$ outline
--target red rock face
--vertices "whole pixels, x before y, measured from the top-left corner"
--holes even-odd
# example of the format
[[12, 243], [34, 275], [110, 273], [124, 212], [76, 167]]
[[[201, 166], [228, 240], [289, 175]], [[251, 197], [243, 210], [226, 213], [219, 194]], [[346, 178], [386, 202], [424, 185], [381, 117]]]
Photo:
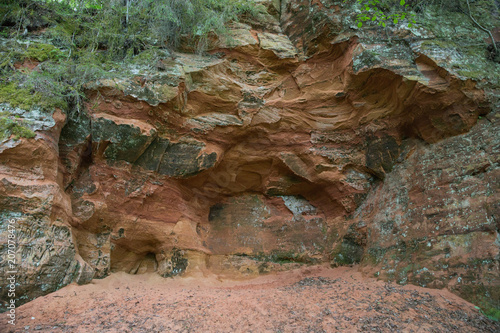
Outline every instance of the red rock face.
[[491, 303], [493, 307], [498, 306], [500, 281], [498, 261], [500, 253], [498, 239], [499, 226], [497, 217], [499, 213], [498, 185], [498, 148], [499, 136], [491, 133], [498, 133], [498, 108], [465, 135], [444, 140], [432, 146], [426, 146], [419, 142], [414, 143], [412, 155], [394, 169], [381, 186], [371, 193], [355, 215], [354, 224], [366, 225], [368, 236], [362, 263], [364, 272], [403, 283], [410, 283], [437, 288], [447, 287], [477, 304]]
[[[57, 127], [0, 154], [11, 170], [2, 172], [5, 198], [17, 196], [7, 190], [8, 171], [26, 183], [29, 176], [19, 173], [29, 151], [44, 148], [43, 154], [34, 155], [33, 163], [40, 163], [43, 176], [33, 180], [27, 191], [52, 179], [51, 197], [60, 197], [61, 204], [53, 204], [51, 212], [44, 213], [48, 224], [59, 219], [72, 230], [77, 256], [94, 270], [96, 278], [115, 270], [136, 273], [155, 271], [164, 276], [207, 270], [233, 277], [258, 274], [306, 263], [330, 261], [334, 266], [362, 262], [364, 271], [403, 282], [421, 283], [423, 272], [448, 272], [444, 265], [459, 267], [448, 277], [424, 284], [441, 288], [464, 272], [478, 273], [490, 289], [498, 285], [498, 226], [495, 221], [498, 198], [496, 149], [495, 126], [480, 133], [482, 146], [466, 136], [453, 137], [467, 132], [492, 108], [483, 92], [474, 81], [461, 79], [441, 67], [432, 58], [414, 51], [410, 35], [390, 46], [379, 41], [372, 30], [359, 37], [342, 25], [340, 7], [321, 0], [305, 11], [302, 1], [282, 2], [282, 8], [269, 4], [271, 14], [280, 12], [281, 21], [270, 15], [261, 26], [242, 25], [234, 29], [232, 39], [214, 45], [210, 57], [179, 53], [154, 70], [146, 68], [136, 75], [88, 84], [88, 110], [68, 120], [59, 139]], [[491, 260], [491, 278], [480, 272], [484, 268], [462, 268], [465, 253], [473, 260]], [[400, 256], [402, 243], [407, 252], [392, 263], [387, 261], [393, 252]], [[472, 164], [471, 157], [478, 157], [477, 167], [458, 167]], [[419, 267], [404, 268], [417, 259]], [[479, 159], [474, 147], [485, 152]], [[453, 186], [458, 181], [471, 184]]]

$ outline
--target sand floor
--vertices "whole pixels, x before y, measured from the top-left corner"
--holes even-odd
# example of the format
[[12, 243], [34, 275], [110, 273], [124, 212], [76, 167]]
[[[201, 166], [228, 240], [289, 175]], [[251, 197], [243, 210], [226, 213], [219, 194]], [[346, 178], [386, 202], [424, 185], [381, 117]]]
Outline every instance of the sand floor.
[[322, 266], [311, 266], [292, 271], [276, 273], [240, 281], [222, 280], [216, 276], [177, 277], [165, 279], [155, 274], [133, 275], [118, 273], [84, 286], [71, 285], [17, 308], [18, 320], [15, 326], [7, 325], [6, 314], [1, 314], [0, 332], [339, 332], [500, 332], [500, 323], [491, 321], [484, 316], [471, 304], [445, 290], [436, 290], [410, 286], [401, 286], [363, 277], [355, 268], [340, 268], [332, 269]]

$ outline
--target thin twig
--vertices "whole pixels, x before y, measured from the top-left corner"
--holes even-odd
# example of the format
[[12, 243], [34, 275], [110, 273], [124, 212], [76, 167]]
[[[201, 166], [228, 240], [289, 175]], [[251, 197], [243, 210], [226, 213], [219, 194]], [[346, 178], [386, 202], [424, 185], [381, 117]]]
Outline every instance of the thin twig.
[[487, 29], [482, 26], [476, 21], [472, 15], [471, 11], [470, 6], [469, 0], [466, 0], [468, 7], [468, 13], [470, 18], [477, 26], [480, 29], [487, 33], [490, 37], [492, 41], [493, 47], [495, 51], [495, 54], [498, 55], [498, 48], [497, 48], [495, 40], [491, 32]]

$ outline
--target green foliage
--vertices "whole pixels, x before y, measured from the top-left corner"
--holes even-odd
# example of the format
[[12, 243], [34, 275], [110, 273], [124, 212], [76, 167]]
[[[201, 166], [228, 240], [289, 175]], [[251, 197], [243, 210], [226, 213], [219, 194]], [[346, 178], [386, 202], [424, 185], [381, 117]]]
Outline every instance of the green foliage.
[[491, 307], [486, 307], [480, 311], [490, 319], [496, 321], [500, 321], [500, 309], [495, 308]]
[[[84, 98], [84, 83], [111, 76], [110, 71], [117, 73], [126, 66], [117, 63], [126, 60], [128, 64], [150, 65], [157, 60], [169, 56], [169, 50], [182, 48], [188, 51], [203, 51], [210, 45], [211, 41], [226, 33], [228, 24], [243, 17], [253, 18], [263, 9], [249, 1], [239, 0], [114, 0], [107, 1], [92, 0], [5, 0], [0, 3], [0, 34], [11, 39], [0, 41], [0, 101], [9, 103], [14, 107], [30, 109], [36, 106], [50, 112], [55, 108], [78, 110]], [[24, 67], [18, 70], [13, 68], [27, 60], [35, 60], [40, 63], [34, 71]], [[37, 38], [48, 42], [21, 41], [32, 36], [31, 31], [37, 31]]]
[[[20, 4], [3, 5], [10, 25], [15, 25], [18, 32], [35, 28], [48, 27], [50, 35], [57, 47], [87, 49], [93, 52], [102, 51], [112, 60], [122, 59], [129, 55], [133, 55], [150, 46], [166, 47], [172, 49], [182, 45], [202, 52], [206, 48], [212, 38], [227, 32], [227, 24], [241, 17], [253, 17], [259, 14], [259, 6], [252, 2], [241, 0], [126, 0], [117, 1], [77, 0], [45, 1], [25, 0]], [[38, 18], [34, 17], [38, 12]]]
[[0, 103], [9, 103], [12, 107], [16, 108], [17, 107], [23, 109], [29, 109], [40, 104], [42, 99], [39, 93], [33, 93], [28, 89], [19, 87], [17, 83], [11, 82], [4, 85], [0, 85]]
[[[67, 111], [72, 106], [79, 107], [83, 99], [83, 86], [90, 81], [109, 76], [99, 62], [99, 58], [85, 52], [81, 53], [75, 52], [73, 58], [68, 58], [65, 53], [51, 45], [43, 44], [32, 44], [28, 47], [22, 44], [12, 42], [0, 48], [0, 55], [7, 56], [5, 62], [0, 65], [0, 102], [8, 103], [13, 107], [17, 107], [28, 110], [37, 107], [50, 112], [57, 108]], [[21, 63], [27, 59], [33, 59], [41, 62], [34, 71], [24, 68], [17, 70], [13, 68], [13, 63]]]
[[[465, 0], [449, 0], [445, 1], [441, 0], [344, 0], [344, 2], [350, 1], [356, 2], [360, 5], [361, 11], [356, 18], [357, 27], [362, 27], [364, 23], [375, 23], [383, 27], [389, 24], [396, 24], [404, 22], [410, 27], [416, 24], [417, 16], [415, 13], [419, 13], [423, 16], [425, 11], [448, 13], [453, 13], [453, 12], [465, 14], [469, 17], [469, 9]], [[478, 18], [481, 23], [497, 20], [498, 4], [493, 0], [470, 0], [474, 5], [472, 9], [473, 15]], [[490, 29], [494, 28], [494, 25], [488, 28]]]
[[22, 137], [31, 138], [35, 137], [35, 133], [28, 127], [25, 121], [18, 119], [12, 119], [8, 113], [2, 113], [0, 116], [0, 142], [7, 139], [14, 135], [14, 139], [17, 140]]
[[30, 43], [24, 57], [36, 60], [42, 62], [47, 60], [52, 59], [56, 60], [64, 57], [64, 53], [59, 49], [54, 46], [49, 44], [36, 43], [31, 45]]
[[408, 27], [412, 27], [416, 22], [414, 13], [410, 12], [409, 7], [405, 0], [379, 1], [381, 0], [356, 0], [361, 6], [361, 13], [357, 14], [356, 20], [358, 27], [361, 28], [364, 22], [371, 22], [376, 23], [380, 26], [384, 27], [388, 24], [397, 24], [401, 22], [407, 22]]

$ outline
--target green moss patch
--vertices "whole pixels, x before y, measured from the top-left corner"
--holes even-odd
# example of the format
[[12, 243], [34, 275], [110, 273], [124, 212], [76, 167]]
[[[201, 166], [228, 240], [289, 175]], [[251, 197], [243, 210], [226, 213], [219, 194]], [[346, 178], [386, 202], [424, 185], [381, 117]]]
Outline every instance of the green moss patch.
[[26, 58], [34, 59], [41, 62], [51, 59], [57, 60], [63, 58], [65, 54], [61, 50], [50, 44], [36, 43], [29, 46], [25, 54]]
[[4, 141], [14, 135], [14, 140], [17, 140], [22, 137], [27, 138], [31, 138], [35, 137], [35, 133], [31, 130], [26, 122], [22, 120], [14, 118], [14, 119], [8, 114], [2, 114], [0, 117], [0, 141]]
[[28, 89], [19, 87], [17, 84], [12, 82], [6, 85], [0, 85], [0, 103], [9, 103], [12, 107], [17, 108], [28, 110], [37, 105], [41, 104], [42, 99], [39, 93], [32, 93], [32, 91]]

